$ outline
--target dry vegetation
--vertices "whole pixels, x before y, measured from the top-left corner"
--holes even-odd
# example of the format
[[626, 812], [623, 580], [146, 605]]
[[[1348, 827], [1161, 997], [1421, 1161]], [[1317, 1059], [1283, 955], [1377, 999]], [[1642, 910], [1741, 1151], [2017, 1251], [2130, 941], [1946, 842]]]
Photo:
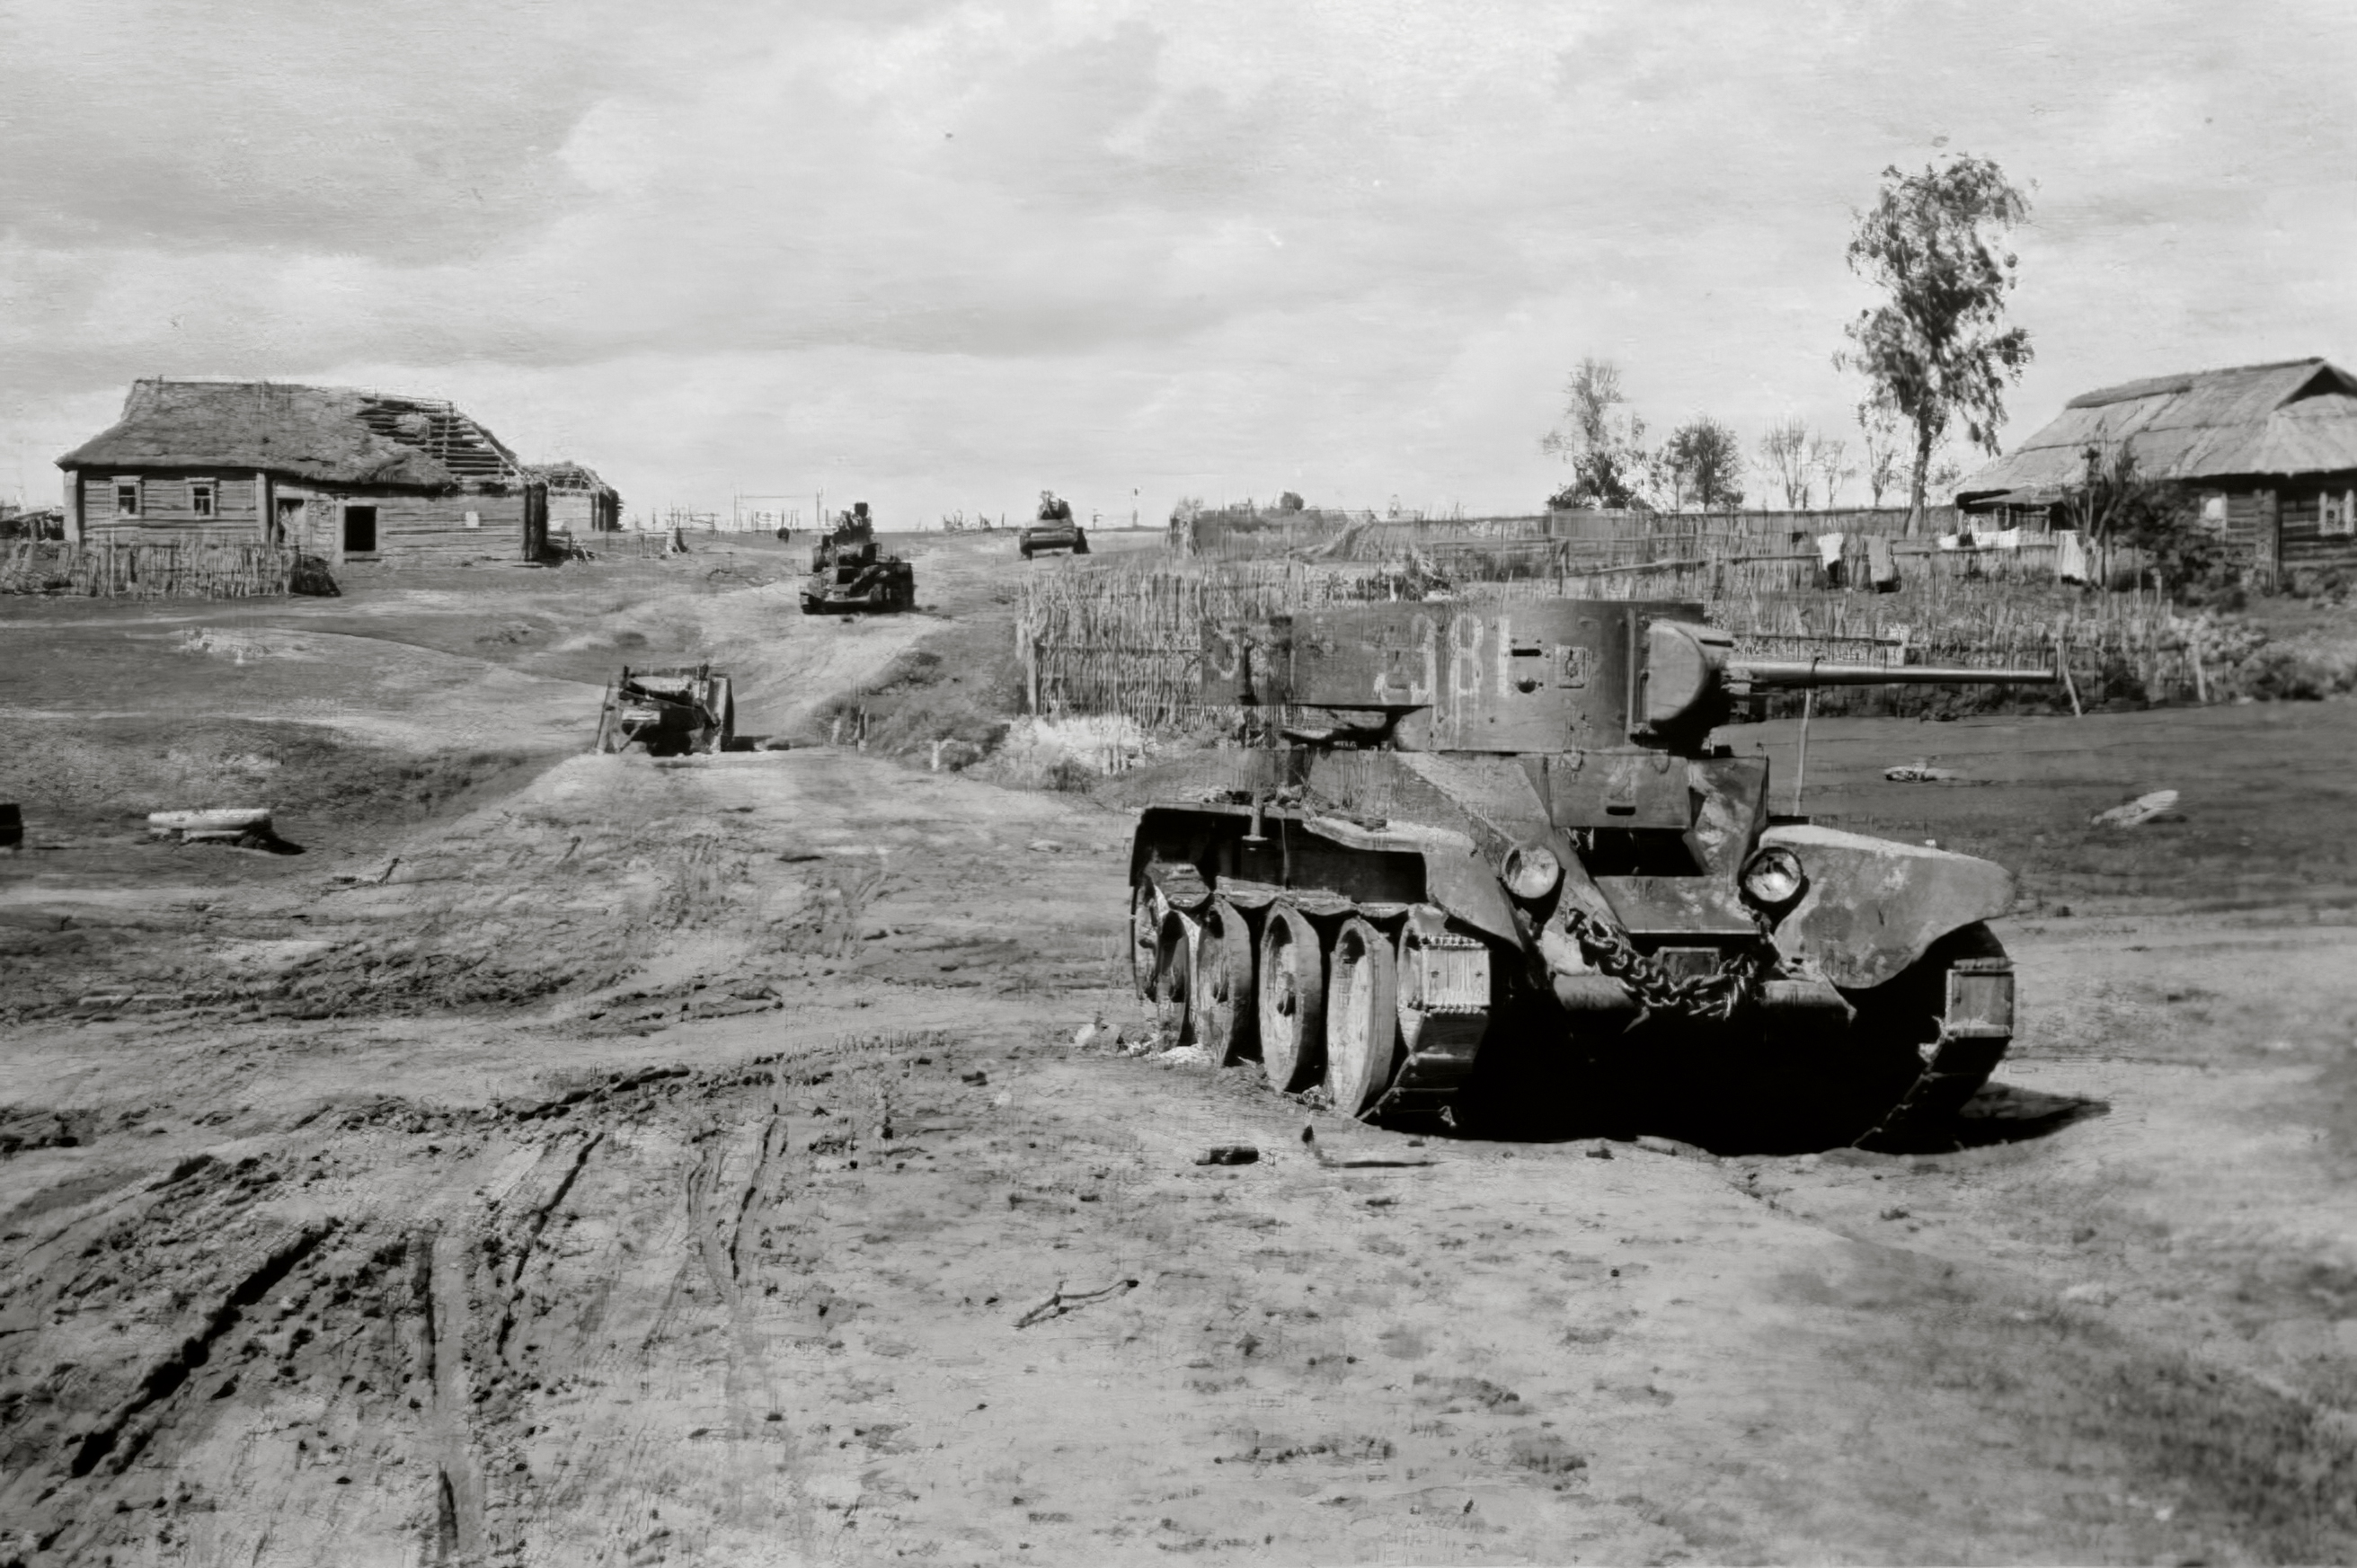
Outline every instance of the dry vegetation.
[[[1875, 659], [1902, 642], [1913, 662], [1984, 667], [2053, 667], [2060, 650], [2072, 677], [2070, 690], [1865, 688], [1819, 695], [1818, 712], [1910, 714], [1992, 709], [2070, 712], [2073, 696], [2086, 707], [2321, 696], [2357, 688], [2357, 647], [2320, 628], [2280, 644], [2255, 619], [2184, 607], [2148, 589], [2103, 590], [2055, 580], [2052, 547], [1974, 553], [1930, 551], [1900, 557], [1901, 586], [1879, 593], [1825, 586], [1819, 555], [1781, 549], [1759, 557], [1730, 548], [1744, 536], [1692, 532], [1660, 539], [1659, 550], [1725, 549], [1722, 553], [1670, 555], [1650, 562], [1573, 568], [1579, 541], [1462, 540], [1372, 562], [1281, 559], [1173, 561], [1166, 557], [1077, 564], [1028, 581], [1018, 633], [1029, 703], [1044, 714], [1121, 714], [1156, 729], [1186, 729], [1211, 718], [1199, 701], [1200, 628], [1206, 618], [1247, 618], [1351, 602], [1401, 600], [1491, 602], [1566, 596], [1695, 602], [1743, 641], [1783, 651], [1811, 644], [1832, 659]], [[1850, 582], [1865, 580], [1861, 552], [1844, 566]]]
[[39, 594], [78, 596], [150, 598], [175, 597], [229, 598], [336, 593], [336, 585], [322, 562], [292, 550], [264, 543], [208, 541], [181, 544], [69, 543], [19, 540], [0, 542], [0, 594]]

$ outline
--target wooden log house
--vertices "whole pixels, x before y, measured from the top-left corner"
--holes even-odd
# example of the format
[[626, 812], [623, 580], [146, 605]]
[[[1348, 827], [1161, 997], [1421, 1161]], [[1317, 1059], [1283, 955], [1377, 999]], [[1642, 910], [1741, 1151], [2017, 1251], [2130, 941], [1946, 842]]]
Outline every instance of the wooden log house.
[[1956, 501], [1964, 511], [2043, 511], [2061, 507], [2070, 489], [2083, 483], [2090, 451], [2107, 462], [2126, 444], [2144, 476], [2178, 481], [2196, 496], [2204, 519], [2238, 550], [2259, 577], [2287, 583], [2357, 573], [2357, 377], [2318, 357], [2259, 365], [2153, 378], [2088, 392], [2070, 401], [2059, 417], [1958, 488]]
[[447, 403], [352, 390], [282, 383], [156, 380], [134, 382], [117, 424], [62, 457], [67, 537], [74, 542], [153, 544], [263, 541], [296, 549], [339, 567], [372, 563], [416, 566], [538, 558], [546, 547], [549, 488], [487, 429]]

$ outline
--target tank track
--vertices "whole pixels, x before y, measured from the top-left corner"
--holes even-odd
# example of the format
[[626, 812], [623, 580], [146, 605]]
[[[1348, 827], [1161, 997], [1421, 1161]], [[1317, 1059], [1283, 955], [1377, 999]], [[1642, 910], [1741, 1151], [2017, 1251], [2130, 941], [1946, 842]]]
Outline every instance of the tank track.
[[1952, 963], [1947, 977], [1945, 1004], [1936, 1036], [1923, 1052], [1923, 1068], [1905, 1093], [1853, 1146], [1892, 1152], [1922, 1148], [1950, 1128], [1965, 1103], [1984, 1086], [2010, 1047], [2013, 1033], [2013, 970], [2004, 958], [1964, 958]]
[[1933, 1055], [1907, 1093], [1867, 1133], [1855, 1140], [1854, 1147], [1881, 1152], [1918, 1151], [1950, 1126], [1958, 1112], [1986, 1083], [2009, 1047], [2010, 1037], [1967, 1036], [1942, 1038]]
[[[1452, 1105], [1470, 1078], [1493, 1011], [1487, 999], [1490, 946], [1478, 939], [1449, 931], [1420, 935], [1416, 945], [1441, 957], [1436, 961], [1442, 970], [1477, 968], [1485, 999], [1477, 1005], [1468, 999], [1463, 982], [1453, 987], [1443, 984], [1415, 992], [1416, 1018], [1411, 1029], [1403, 1018], [1402, 1043], [1405, 1048], [1385, 1089], [1363, 1113], [1366, 1118], [1437, 1115]], [[1226, 877], [1211, 886], [1192, 865], [1156, 861], [1145, 870], [1164, 908], [1178, 913], [1187, 924], [1191, 950], [1202, 914], [1215, 897], [1226, 899], [1259, 925], [1275, 904], [1288, 904], [1327, 932], [1352, 917], [1364, 919], [1395, 941], [1412, 911], [1407, 904], [1357, 901], [1339, 894], [1315, 889], [1284, 889]], [[1408, 975], [1394, 976], [1404, 999], [1408, 995]], [[1188, 1005], [1190, 1021], [1202, 998], [1190, 995]], [[1261, 979], [1256, 960], [1252, 982], [1255, 992]]]
[[[1368, 1115], [1436, 1115], [1450, 1107], [1471, 1077], [1478, 1053], [1491, 1023], [1492, 1008], [1486, 997], [1479, 1003], [1472, 1001], [1469, 975], [1439, 995], [1423, 988], [1411, 992], [1411, 976], [1404, 972], [1398, 977], [1404, 1026], [1412, 1010], [1419, 1017], [1412, 1032], [1403, 1026], [1405, 1054], [1386, 1090], [1369, 1111]], [[1419, 936], [1417, 946], [1438, 956], [1442, 967], [1469, 969], [1478, 962], [1480, 991], [1488, 991], [1489, 946], [1477, 939], [1455, 933]]]

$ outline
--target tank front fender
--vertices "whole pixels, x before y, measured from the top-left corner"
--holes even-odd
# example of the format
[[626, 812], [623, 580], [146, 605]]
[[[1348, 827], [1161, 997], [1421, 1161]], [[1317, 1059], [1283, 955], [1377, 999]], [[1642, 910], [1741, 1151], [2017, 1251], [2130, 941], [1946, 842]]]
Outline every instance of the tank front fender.
[[1846, 990], [1870, 987], [1892, 979], [1949, 931], [2003, 914], [2015, 899], [2015, 879], [2003, 866], [1975, 857], [1812, 825], [1770, 827], [1760, 836], [1760, 845], [1780, 845], [1798, 855], [1808, 881], [1800, 901], [1776, 928], [1775, 945], [1787, 961], [1807, 963]]

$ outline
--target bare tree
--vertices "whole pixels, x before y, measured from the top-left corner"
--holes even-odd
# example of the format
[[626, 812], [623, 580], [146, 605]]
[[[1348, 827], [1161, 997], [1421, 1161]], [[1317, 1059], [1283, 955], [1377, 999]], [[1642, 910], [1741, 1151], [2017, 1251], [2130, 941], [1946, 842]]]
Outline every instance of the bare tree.
[[1869, 490], [1870, 504], [1878, 509], [1886, 493], [1895, 485], [1901, 451], [1898, 414], [1886, 400], [1871, 396], [1858, 403], [1856, 415], [1863, 436], [1865, 457], [1862, 471]]
[[1840, 489], [1857, 474], [1857, 467], [1847, 460], [1846, 443], [1841, 439], [1813, 431], [1808, 439], [1804, 460], [1808, 470], [1821, 485], [1824, 507], [1835, 506]]
[[2033, 356], [2027, 329], [2003, 327], [2005, 296], [2015, 285], [2016, 256], [1999, 247], [2005, 231], [2027, 220], [2028, 200], [1990, 160], [1960, 156], [1911, 176], [1888, 166], [1875, 208], [1860, 216], [1846, 254], [1851, 268], [1887, 291], [1887, 302], [1863, 313], [1846, 328], [1853, 347], [1836, 357], [1837, 366], [1853, 360], [1912, 431], [1913, 444], [1910, 531], [1921, 529], [1932, 453], [1953, 423], [1961, 423], [1969, 443], [1996, 455], [2006, 383], [2018, 379]]
[[1807, 508], [1813, 474], [1809, 458], [1811, 433], [1805, 422], [1797, 415], [1788, 415], [1772, 424], [1760, 440], [1756, 462], [1772, 489], [1781, 489], [1787, 510], [1799, 510]]
[[1561, 424], [1542, 439], [1542, 451], [1566, 458], [1573, 467], [1573, 479], [1549, 501], [1551, 505], [1624, 508], [1640, 503], [1648, 482], [1643, 421], [1629, 408], [1617, 365], [1589, 355], [1582, 360], [1566, 386], [1566, 404]]

